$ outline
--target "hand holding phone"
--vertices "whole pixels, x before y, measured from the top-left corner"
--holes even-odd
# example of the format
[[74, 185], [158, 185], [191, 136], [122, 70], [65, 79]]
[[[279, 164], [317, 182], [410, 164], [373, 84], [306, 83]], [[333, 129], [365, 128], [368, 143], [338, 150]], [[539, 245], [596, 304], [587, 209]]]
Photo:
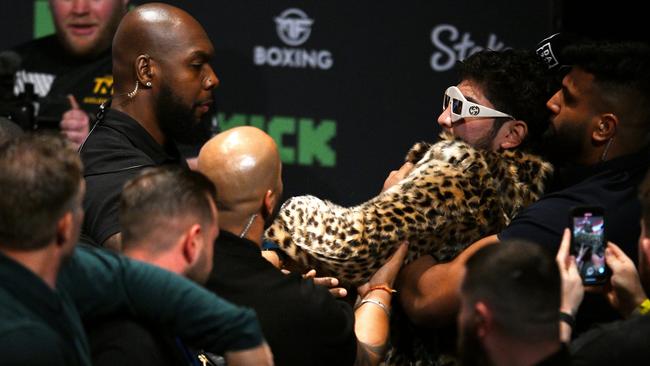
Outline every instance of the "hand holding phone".
[[607, 266], [605, 259], [605, 251], [607, 243], [605, 233], [604, 211], [602, 207], [594, 206], [581, 206], [573, 208], [570, 212], [569, 225], [571, 232], [571, 254], [575, 256], [578, 269], [584, 285], [601, 285], [607, 283], [612, 271]]

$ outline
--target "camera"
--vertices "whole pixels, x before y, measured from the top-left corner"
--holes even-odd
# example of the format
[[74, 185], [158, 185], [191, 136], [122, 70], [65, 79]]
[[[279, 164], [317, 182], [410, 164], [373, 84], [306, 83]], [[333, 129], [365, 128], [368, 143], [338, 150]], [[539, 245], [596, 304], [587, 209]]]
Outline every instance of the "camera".
[[60, 117], [51, 118], [39, 117], [37, 112], [39, 108], [42, 110], [43, 106], [51, 102], [43, 98], [39, 98], [34, 89], [34, 84], [27, 82], [24, 83], [24, 91], [16, 96], [14, 92], [15, 76], [21, 65], [21, 59], [19, 55], [12, 51], [4, 51], [0, 53], [0, 117], [5, 117], [17, 124], [25, 131], [29, 131], [44, 128], [58, 128]]
[[596, 206], [579, 206], [571, 209], [569, 219], [569, 224], [571, 232], [571, 253], [576, 257], [576, 263], [584, 285], [600, 285], [607, 282], [611, 273], [610, 269], [606, 265], [605, 257], [606, 241], [605, 231], [604, 208]]

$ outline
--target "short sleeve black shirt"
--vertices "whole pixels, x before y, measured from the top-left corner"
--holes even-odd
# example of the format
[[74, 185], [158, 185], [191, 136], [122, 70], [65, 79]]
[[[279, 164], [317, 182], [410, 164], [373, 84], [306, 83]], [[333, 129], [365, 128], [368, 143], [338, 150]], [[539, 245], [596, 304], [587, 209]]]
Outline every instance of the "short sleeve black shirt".
[[125, 183], [136, 176], [143, 170], [150, 167], [172, 164], [186, 165], [174, 143], [170, 142], [163, 146], [159, 145], [147, 131], [135, 120], [126, 114], [109, 108], [103, 120], [96, 125], [89, 135], [80, 152], [84, 167], [84, 175], [86, 183], [86, 195], [84, 201], [85, 217], [82, 232], [99, 245], [111, 236], [121, 231], [118, 220], [118, 207], [120, 194]]

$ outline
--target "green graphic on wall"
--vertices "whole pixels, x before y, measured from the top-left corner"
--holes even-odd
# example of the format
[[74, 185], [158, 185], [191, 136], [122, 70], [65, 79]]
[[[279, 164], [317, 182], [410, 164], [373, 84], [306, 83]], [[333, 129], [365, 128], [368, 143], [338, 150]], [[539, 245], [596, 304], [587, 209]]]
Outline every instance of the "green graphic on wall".
[[330, 141], [336, 136], [336, 120], [323, 119], [317, 125], [312, 118], [281, 116], [272, 116], [268, 118], [260, 115], [249, 115], [237, 113], [231, 114], [227, 119], [225, 113], [219, 113], [217, 117], [220, 132], [237, 126], [250, 125], [266, 131], [275, 141], [278, 147], [281, 159], [286, 164], [294, 164], [306, 166], [318, 165], [324, 167], [336, 167], [336, 153], [330, 145]]
[[51, 12], [49, 7], [48, 0], [35, 0], [34, 7], [34, 18], [33, 34], [34, 38], [38, 38], [44, 36], [49, 35], [54, 33], [54, 25], [52, 19]]

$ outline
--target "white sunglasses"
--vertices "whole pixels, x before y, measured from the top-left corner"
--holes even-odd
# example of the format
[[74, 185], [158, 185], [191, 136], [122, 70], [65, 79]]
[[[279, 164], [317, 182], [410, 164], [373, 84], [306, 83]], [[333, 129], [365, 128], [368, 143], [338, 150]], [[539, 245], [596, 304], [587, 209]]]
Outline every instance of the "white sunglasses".
[[450, 115], [452, 123], [454, 123], [464, 118], [472, 117], [476, 118], [481, 117], [490, 117], [494, 118], [499, 117], [507, 117], [505, 118], [516, 119], [512, 116], [496, 110], [471, 102], [466, 99], [458, 88], [454, 86], [449, 86], [445, 92], [443, 102], [443, 111], [448, 107], [450, 107]]

